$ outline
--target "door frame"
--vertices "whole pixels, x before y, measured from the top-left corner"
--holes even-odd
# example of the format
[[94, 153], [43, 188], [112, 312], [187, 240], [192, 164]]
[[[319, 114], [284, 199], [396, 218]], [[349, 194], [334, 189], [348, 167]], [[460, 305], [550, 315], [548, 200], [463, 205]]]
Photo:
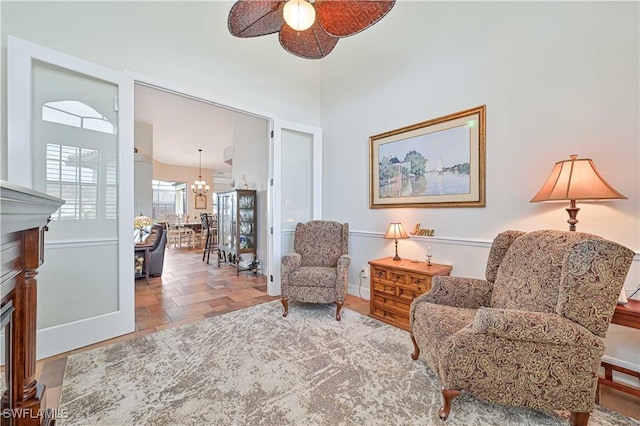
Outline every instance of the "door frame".
[[[165, 91], [230, 110], [267, 120], [271, 136], [268, 140], [267, 189], [267, 258], [266, 267], [263, 271], [267, 280], [267, 291], [269, 295], [275, 296], [280, 295], [280, 259], [281, 255], [280, 218], [280, 195], [273, 183], [281, 181], [281, 155], [279, 149], [282, 128], [297, 131], [314, 135], [314, 169], [315, 173], [313, 197], [313, 219], [320, 219], [322, 215], [322, 129], [317, 127], [277, 118], [274, 114], [221, 99], [209, 93], [197, 91], [134, 72], [125, 70], [125, 74], [131, 76], [134, 82], [149, 87]], [[315, 143], [319, 140], [320, 144]]]
[[[133, 106], [133, 80], [124, 74], [71, 55], [9, 35], [7, 39], [7, 148], [8, 166], [7, 175], [9, 181], [29, 188], [33, 188], [31, 157], [31, 99], [32, 61], [36, 60], [116, 85], [118, 89], [118, 183], [125, 182], [128, 171], [132, 175], [134, 163], [133, 158], [134, 113]], [[91, 241], [78, 241], [71, 244], [76, 246], [89, 245], [101, 246], [115, 243], [118, 247], [117, 261], [118, 273], [118, 307], [115, 311], [37, 330], [37, 359], [42, 358], [135, 331], [135, 301], [133, 277], [133, 246], [120, 243], [131, 240], [131, 225], [133, 218], [133, 186], [118, 184], [118, 221], [116, 239], [98, 239]], [[45, 237], [45, 246], [63, 248], [71, 243], [65, 242], [47, 241]], [[14, 165], [26, 163], [27, 167], [10, 167]], [[79, 279], [91, 279], [87, 276]]]
[[282, 153], [282, 130], [284, 129], [311, 135], [313, 139], [313, 159], [312, 220], [322, 219], [322, 139], [323, 133], [321, 128], [281, 119], [275, 119], [272, 128], [272, 155], [273, 161], [272, 180], [268, 188], [272, 189], [270, 199], [272, 215], [273, 219], [270, 223], [271, 231], [269, 235], [271, 241], [269, 247], [272, 251], [268, 254], [269, 263], [268, 268], [267, 291], [269, 295], [276, 296], [281, 294], [281, 284], [280, 280], [282, 249], [282, 236], [281, 219], [282, 193], [280, 184], [282, 183], [282, 167], [281, 163]]

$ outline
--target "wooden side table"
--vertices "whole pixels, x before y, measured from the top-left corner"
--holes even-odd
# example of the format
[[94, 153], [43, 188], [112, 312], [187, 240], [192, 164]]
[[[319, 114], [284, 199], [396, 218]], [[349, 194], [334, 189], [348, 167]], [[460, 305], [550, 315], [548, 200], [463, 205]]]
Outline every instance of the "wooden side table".
[[[598, 386], [608, 386], [613, 388], [640, 398], [640, 389], [613, 381], [613, 371], [617, 371], [624, 374], [640, 379], [640, 372], [632, 370], [603, 361], [601, 364], [605, 371], [605, 377], [599, 377]], [[617, 305], [614, 314], [612, 318], [611, 323], [633, 328], [640, 329], [640, 300], [629, 299], [627, 304], [623, 305]], [[599, 402], [599, 390], [596, 399], [596, 402]]]
[[411, 302], [417, 297], [431, 289], [431, 279], [435, 276], [449, 276], [452, 269], [451, 265], [433, 264], [429, 265], [422, 261], [416, 262], [409, 260], [394, 261], [392, 257], [388, 257], [369, 261], [371, 274], [370, 303], [370, 316], [405, 330], [409, 331], [410, 327], [409, 320], [409, 310]]
[[141, 274], [136, 276], [136, 278], [144, 276], [147, 286], [149, 283], [149, 278], [150, 256], [150, 249], [153, 247], [150, 245], [139, 245], [135, 247], [135, 254], [137, 257], [141, 252], [144, 258], [143, 270]]

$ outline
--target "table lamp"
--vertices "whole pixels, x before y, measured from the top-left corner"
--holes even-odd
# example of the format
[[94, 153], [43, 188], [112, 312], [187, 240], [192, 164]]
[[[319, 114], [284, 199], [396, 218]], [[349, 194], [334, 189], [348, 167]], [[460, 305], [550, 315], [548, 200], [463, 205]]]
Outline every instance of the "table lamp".
[[145, 231], [145, 227], [149, 226], [149, 225], [153, 224], [153, 220], [147, 216], [146, 216], [141, 213], [139, 215], [134, 218], [134, 228], [138, 229], [138, 238], [139, 242], [141, 242]]
[[388, 230], [382, 238], [389, 239], [395, 239], [395, 255], [393, 258], [394, 261], [399, 261], [402, 259], [398, 255], [398, 239], [404, 239], [409, 238], [408, 234], [405, 231], [400, 223], [391, 223]]
[[542, 187], [529, 202], [556, 201], [561, 200], [570, 201], [570, 207], [566, 209], [570, 217], [567, 221], [570, 225], [570, 231], [575, 231], [578, 221], [576, 217], [579, 210], [576, 206], [576, 200], [593, 200], [628, 199], [609, 185], [600, 174], [591, 159], [580, 159], [574, 154], [567, 160], [557, 162]]

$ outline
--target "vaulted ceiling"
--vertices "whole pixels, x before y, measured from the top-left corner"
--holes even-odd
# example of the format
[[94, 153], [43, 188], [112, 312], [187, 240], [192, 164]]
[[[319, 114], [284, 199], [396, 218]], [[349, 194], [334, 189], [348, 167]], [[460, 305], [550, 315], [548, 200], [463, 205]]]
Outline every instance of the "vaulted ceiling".
[[202, 148], [202, 167], [211, 169], [230, 177], [231, 166], [225, 163], [223, 157], [223, 149], [233, 144], [233, 118], [238, 112], [209, 103], [177, 94], [142, 85], [135, 84], [135, 121], [153, 125], [153, 159], [166, 164], [198, 167], [199, 163], [198, 149]]

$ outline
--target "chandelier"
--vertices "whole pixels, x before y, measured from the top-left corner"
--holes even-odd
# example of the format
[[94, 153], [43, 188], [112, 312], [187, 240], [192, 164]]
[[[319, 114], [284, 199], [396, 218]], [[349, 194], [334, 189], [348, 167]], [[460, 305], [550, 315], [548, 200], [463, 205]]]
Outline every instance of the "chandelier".
[[393, 7], [395, 0], [258, 0], [239, 0], [231, 8], [228, 19], [228, 29], [233, 36], [242, 38], [255, 37], [278, 32], [281, 46], [290, 53], [306, 59], [319, 59], [326, 56], [333, 50], [339, 39], [356, 34], [374, 24], [384, 17]]
[[191, 188], [194, 193], [199, 196], [206, 194], [210, 188], [202, 178], [201, 158], [202, 156], [202, 149], [198, 149], [200, 158], [199, 163], [199, 173], [198, 180], [194, 181], [194, 184], [191, 185]]

